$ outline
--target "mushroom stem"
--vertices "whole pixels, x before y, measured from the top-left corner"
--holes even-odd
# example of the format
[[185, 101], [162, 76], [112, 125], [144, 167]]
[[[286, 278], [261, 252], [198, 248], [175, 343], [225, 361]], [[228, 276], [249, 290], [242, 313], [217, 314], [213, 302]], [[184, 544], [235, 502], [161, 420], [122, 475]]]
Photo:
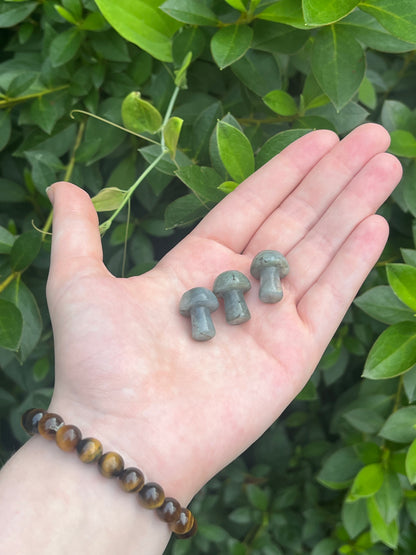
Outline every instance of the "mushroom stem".
[[191, 319], [191, 331], [193, 339], [200, 341], [205, 341], [210, 339], [214, 337], [216, 332], [211, 317], [209, 309], [201, 306], [197, 306], [192, 308], [190, 313]]
[[226, 317], [226, 319], [229, 324], [237, 325], [245, 322], [250, 319], [251, 316], [246, 303], [243, 295], [240, 290], [230, 290], [223, 294], [224, 306]]
[[278, 270], [274, 267], [266, 267], [262, 269], [260, 277], [260, 286], [259, 297], [262, 302], [267, 303], [275, 303], [281, 300], [283, 296], [283, 292], [280, 278]]

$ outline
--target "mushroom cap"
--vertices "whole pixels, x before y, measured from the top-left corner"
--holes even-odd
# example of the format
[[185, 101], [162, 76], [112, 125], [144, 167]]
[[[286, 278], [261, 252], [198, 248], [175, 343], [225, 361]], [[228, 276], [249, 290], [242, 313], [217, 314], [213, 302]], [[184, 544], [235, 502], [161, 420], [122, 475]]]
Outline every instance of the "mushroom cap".
[[213, 288], [213, 292], [218, 296], [222, 296], [229, 291], [238, 290], [244, 293], [251, 289], [251, 284], [248, 278], [242, 273], [235, 270], [231, 270], [221, 273], [215, 280]]
[[205, 307], [211, 312], [215, 311], [219, 306], [218, 300], [211, 290], [203, 287], [196, 287], [191, 289], [184, 293], [181, 299], [179, 307], [180, 313], [185, 316], [189, 315], [192, 308], [201, 307]]
[[288, 263], [286, 259], [280, 252], [273, 250], [265, 250], [258, 253], [253, 260], [250, 269], [250, 271], [254, 278], [259, 279], [262, 268], [273, 267], [278, 269], [280, 277], [285, 277], [289, 272], [289, 267]]

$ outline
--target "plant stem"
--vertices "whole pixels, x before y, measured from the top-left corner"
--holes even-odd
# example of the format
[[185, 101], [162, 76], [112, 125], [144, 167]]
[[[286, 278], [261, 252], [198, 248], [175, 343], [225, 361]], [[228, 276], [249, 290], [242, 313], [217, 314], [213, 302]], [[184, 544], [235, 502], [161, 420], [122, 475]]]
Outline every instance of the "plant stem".
[[165, 149], [164, 129], [170, 117], [180, 89], [180, 87], [176, 86], [173, 93], [163, 120], [162, 126], [161, 137], [161, 143], [162, 149]]
[[8, 276], [0, 285], [0, 293], [4, 291], [11, 282], [20, 275], [20, 272], [14, 272]]
[[17, 104], [29, 100], [42, 97], [42, 96], [63, 90], [69, 87], [68, 83], [67, 85], [63, 85], [52, 89], [46, 89], [38, 93], [34, 93], [14, 98], [7, 98], [3, 100], [0, 100], [0, 109], [3, 108], [12, 107]]

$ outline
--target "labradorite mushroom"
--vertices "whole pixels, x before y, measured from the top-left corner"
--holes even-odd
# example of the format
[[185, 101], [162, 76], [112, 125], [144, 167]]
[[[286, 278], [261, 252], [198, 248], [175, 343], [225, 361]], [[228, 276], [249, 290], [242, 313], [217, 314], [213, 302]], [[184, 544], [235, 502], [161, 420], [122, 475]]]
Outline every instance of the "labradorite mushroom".
[[260, 280], [260, 284], [259, 297], [262, 302], [267, 303], [275, 303], [281, 300], [283, 296], [283, 292], [281, 284], [281, 278], [285, 277], [289, 272], [289, 266], [287, 260], [280, 252], [272, 250], [264, 250], [257, 254], [253, 260], [250, 270], [253, 277]]
[[216, 332], [212, 321], [210, 313], [216, 310], [219, 306], [218, 300], [214, 294], [208, 289], [201, 287], [196, 287], [184, 293], [180, 302], [179, 310], [182, 315], [191, 318], [192, 338], [198, 341], [206, 341], [214, 337]]
[[229, 324], [235, 325], [243, 323], [250, 319], [251, 315], [244, 299], [244, 294], [251, 289], [251, 284], [247, 277], [239, 271], [233, 270], [224, 272], [217, 277], [214, 283], [213, 291], [216, 296], [223, 299], [226, 319]]

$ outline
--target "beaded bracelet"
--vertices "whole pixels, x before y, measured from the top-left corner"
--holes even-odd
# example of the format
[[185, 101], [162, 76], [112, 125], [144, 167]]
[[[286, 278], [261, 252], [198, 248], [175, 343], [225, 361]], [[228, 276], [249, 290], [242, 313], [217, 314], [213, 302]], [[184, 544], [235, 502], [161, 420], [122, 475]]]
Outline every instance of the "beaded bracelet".
[[124, 462], [121, 456], [115, 452], [108, 452], [103, 454], [102, 442], [94, 438], [82, 438], [81, 431], [74, 425], [65, 425], [63, 420], [59, 415], [36, 408], [31, 408], [23, 414], [21, 421], [23, 427], [28, 434], [33, 436], [38, 433], [48, 440], [55, 440], [58, 447], [64, 451], [70, 452], [76, 450], [81, 461], [85, 463], [97, 463], [100, 473], [107, 478], [117, 477], [121, 488], [126, 492], [131, 493], [137, 492], [140, 504], [147, 509], [154, 509], [161, 520], [167, 523], [171, 531], [180, 539], [185, 539], [194, 535], [197, 530], [197, 522], [190, 510], [182, 507], [178, 501], [171, 497], [166, 497], [161, 486], [154, 482], [145, 483], [144, 475], [138, 468], [132, 467], [124, 468]]

